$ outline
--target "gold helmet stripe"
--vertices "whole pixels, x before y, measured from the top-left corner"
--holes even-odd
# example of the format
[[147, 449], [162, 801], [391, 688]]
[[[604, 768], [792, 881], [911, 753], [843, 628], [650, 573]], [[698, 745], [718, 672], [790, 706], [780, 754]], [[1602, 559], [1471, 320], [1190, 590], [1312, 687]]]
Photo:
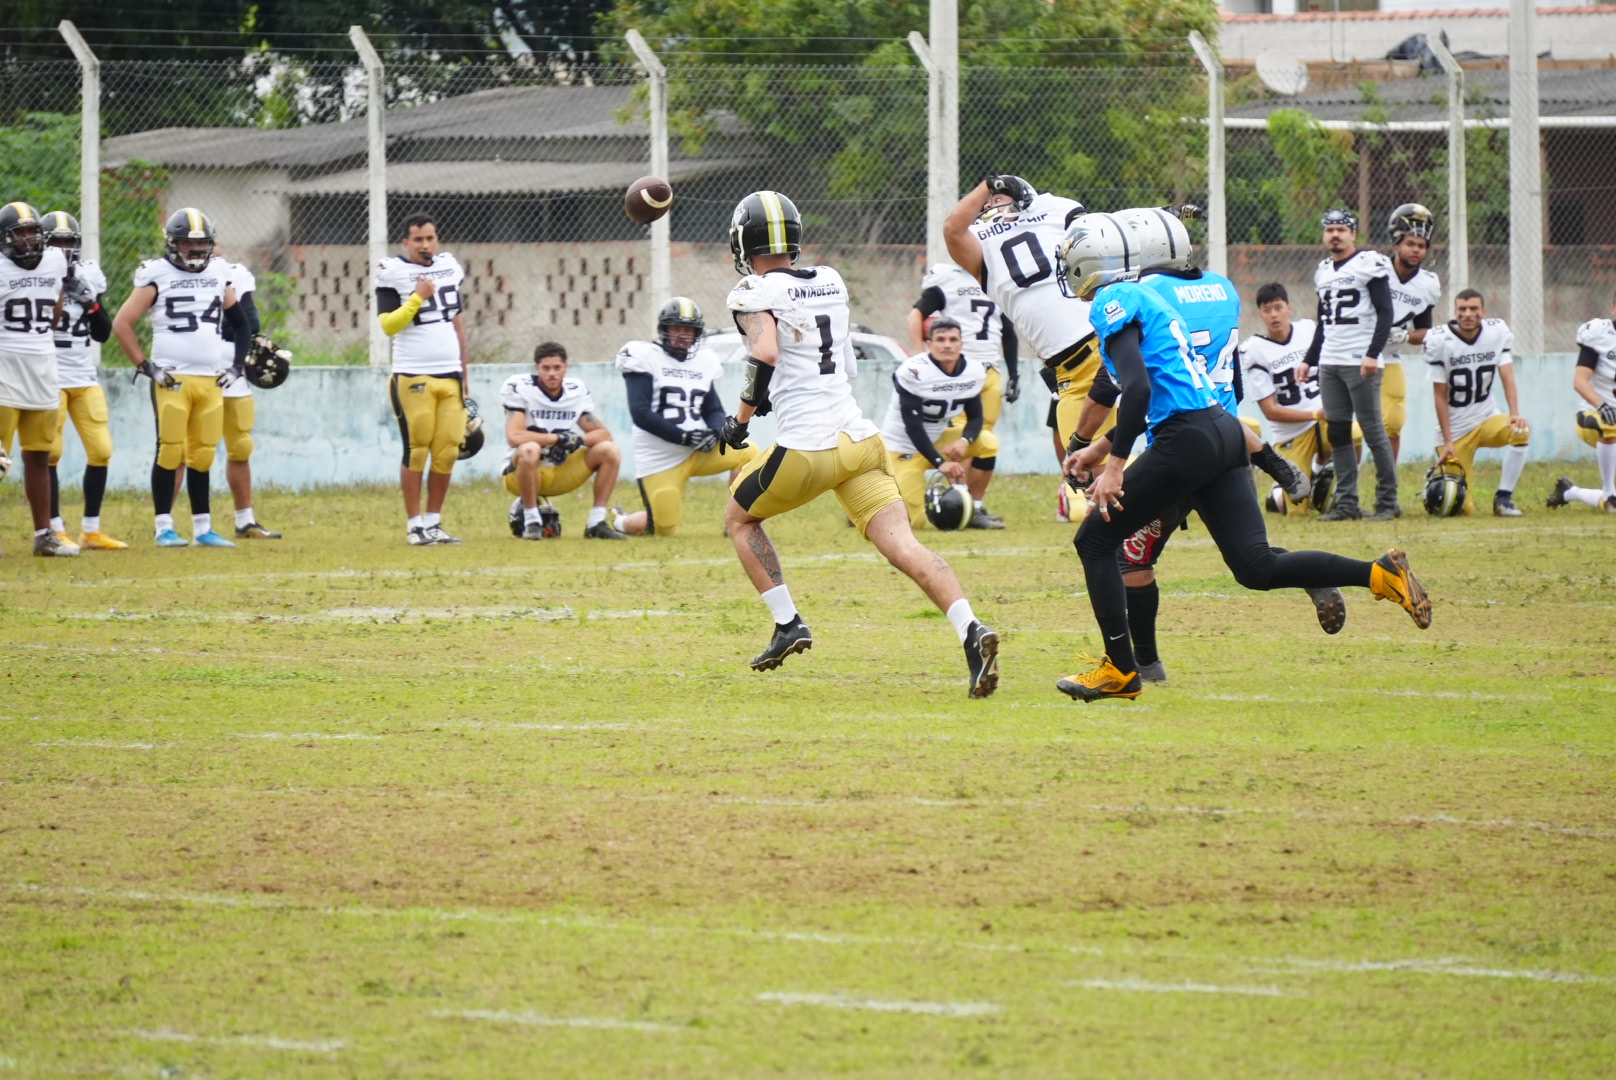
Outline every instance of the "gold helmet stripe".
[[786, 253], [787, 243], [785, 227], [785, 215], [778, 193], [771, 191], [759, 192], [761, 202], [765, 211], [770, 253]]
[[192, 208], [186, 208], [188, 220], [189, 230], [192, 234], [205, 232], [202, 216], [200, 212]]
[[47, 230], [52, 231], [59, 229], [66, 229], [68, 226], [66, 213], [63, 211], [54, 211], [46, 214], [44, 221], [45, 226]]
[[33, 208], [25, 202], [19, 201], [8, 204], [8, 208], [14, 208], [17, 212], [19, 216], [19, 222], [26, 222], [35, 220], [34, 215]]
[[678, 297], [679, 309], [680, 318], [689, 319], [694, 317], [694, 305], [692, 301], [685, 297]]

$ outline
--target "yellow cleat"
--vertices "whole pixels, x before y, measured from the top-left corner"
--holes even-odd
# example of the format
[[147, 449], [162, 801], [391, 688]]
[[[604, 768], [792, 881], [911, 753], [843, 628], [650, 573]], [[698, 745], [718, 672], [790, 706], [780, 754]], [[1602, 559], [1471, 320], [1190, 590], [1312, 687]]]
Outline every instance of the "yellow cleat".
[[1092, 670], [1064, 678], [1056, 684], [1060, 691], [1077, 700], [1088, 702], [1111, 698], [1136, 699], [1142, 691], [1142, 682], [1138, 672], [1124, 673], [1114, 666], [1108, 657], [1097, 658], [1080, 654], [1079, 659], [1096, 665]]
[[1397, 549], [1392, 549], [1372, 563], [1370, 589], [1378, 598], [1392, 600], [1408, 611], [1418, 627], [1425, 630], [1432, 624], [1432, 605], [1427, 593], [1412, 573], [1405, 553]]
[[82, 550], [120, 550], [128, 548], [127, 544], [100, 531], [82, 533], [77, 544]]

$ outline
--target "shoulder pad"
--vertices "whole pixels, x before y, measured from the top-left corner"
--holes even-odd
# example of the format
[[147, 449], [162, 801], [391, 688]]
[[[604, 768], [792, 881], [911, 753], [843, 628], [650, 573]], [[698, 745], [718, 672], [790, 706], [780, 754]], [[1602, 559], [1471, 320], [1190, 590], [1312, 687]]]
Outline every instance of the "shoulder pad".
[[1616, 328], [1616, 321], [1596, 318], [1586, 322], [1579, 327], [1576, 333], [1576, 344], [1594, 347], [1599, 346], [1598, 338], [1608, 333], [1607, 327]]
[[92, 291], [99, 295], [105, 292], [108, 287], [108, 282], [104, 273], [98, 264], [92, 261], [78, 263], [77, 276], [90, 285]]
[[726, 304], [729, 310], [737, 312], [758, 312], [774, 310], [789, 300], [772, 282], [758, 275], [747, 275], [728, 294]]

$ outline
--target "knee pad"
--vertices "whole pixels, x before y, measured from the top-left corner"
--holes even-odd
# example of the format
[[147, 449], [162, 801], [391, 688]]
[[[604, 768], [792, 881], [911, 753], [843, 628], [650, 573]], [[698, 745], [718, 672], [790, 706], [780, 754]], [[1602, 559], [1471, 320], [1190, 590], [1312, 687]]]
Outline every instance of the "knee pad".
[[990, 456], [988, 457], [976, 458], [972, 459], [972, 468], [980, 471], [991, 472], [996, 468], [996, 456]]
[[[451, 474], [458, 459], [458, 442], [445, 448], [434, 447], [431, 456], [430, 471], [436, 474], [446, 475]], [[412, 462], [415, 454], [412, 450]]]
[[186, 457], [184, 444], [179, 442], [160, 442], [156, 458], [157, 463], [161, 468], [171, 471], [177, 470], [181, 465], [186, 463]]
[[232, 439], [227, 440], [227, 459], [232, 462], [245, 462], [249, 460], [254, 448], [254, 441], [250, 432], [240, 432]]
[[1333, 420], [1326, 420], [1326, 433], [1333, 450], [1339, 448], [1351, 446], [1353, 442], [1352, 420], [1341, 421]]
[[[205, 472], [210, 471], [216, 456], [216, 446], [200, 446], [183, 453], [185, 466], [189, 469]], [[159, 459], [161, 463], [161, 454]]]
[[408, 450], [406, 460], [406, 466], [410, 471], [421, 472], [426, 471], [430, 451], [429, 447], [411, 445]]
[[104, 427], [83, 437], [88, 466], [104, 467], [109, 464], [113, 451], [113, 447], [110, 432]]

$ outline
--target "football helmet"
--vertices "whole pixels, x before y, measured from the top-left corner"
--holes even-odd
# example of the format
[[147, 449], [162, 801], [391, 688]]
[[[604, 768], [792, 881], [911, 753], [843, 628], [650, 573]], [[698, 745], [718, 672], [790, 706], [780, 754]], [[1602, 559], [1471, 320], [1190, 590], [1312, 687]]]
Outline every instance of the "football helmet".
[[42, 223], [38, 211], [27, 202], [15, 201], [0, 207], [0, 252], [22, 269], [29, 270], [37, 268], [43, 257], [45, 246]]
[[730, 243], [735, 269], [742, 275], [753, 274], [751, 260], [753, 256], [767, 254], [787, 254], [794, 264], [801, 250], [802, 236], [802, 222], [798, 210], [788, 197], [773, 191], [758, 191], [747, 196], [737, 204], [733, 212], [730, 230]]
[[1312, 489], [1310, 501], [1316, 512], [1323, 513], [1335, 508], [1337, 501], [1337, 495], [1335, 483], [1335, 471], [1332, 462], [1328, 462], [1312, 475]]
[[692, 328], [696, 334], [693, 340], [699, 340], [705, 329], [702, 311], [694, 301], [686, 297], [677, 296], [667, 301], [658, 312], [656, 324], [659, 345], [669, 354], [679, 360], [684, 360], [692, 346], [674, 346], [668, 332], [670, 327], [679, 326]]
[[996, 196], [1009, 196], [1010, 201], [991, 205], [985, 203], [978, 216], [978, 222], [984, 224], [1012, 220], [1030, 207], [1037, 194], [1036, 189], [1022, 177], [1011, 174], [1002, 174], [987, 177], [985, 181], [991, 201]]
[[1269, 512], [1282, 515], [1288, 513], [1288, 503], [1286, 493], [1280, 485], [1274, 484], [1264, 502], [1264, 507]]
[[1405, 236], [1410, 235], [1423, 238], [1429, 242], [1434, 238], [1435, 224], [1434, 214], [1424, 205], [1413, 203], [1406, 203], [1397, 207], [1388, 218], [1388, 229], [1393, 245], [1399, 243]]
[[270, 338], [260, 335], [253, 339], [245, 361], [245, 377], [253, 386], [264, 389], [276, 388], [286, 381], [289, 375], [292, 355], [288, 350], [281, 348]]
[[165, 226], [167, 260], [178, 269], [189, 272], [199, 272], [205, 269], [213, 257], [216, 246], [216, 234], [211, 220], [199, 210], [192, 208], [183, 208], [170, 215]]
[[1325, 211], [1321, 218], [1321, 228], [1333, 225], [1345, 226], [1351, 229], [1356, 234], [1358, 227], [1358, 217], [1351, 211], [1344, 208], [1332, 208]]
[[1426, 473], [1423, 500], [1427, 514], [1437, 517], [1461, 516], [1469, 487], [1462, 466], [1450, 459], [1433, 465]]
[[43, 216], [42, 223], [46, 245], [63, 248], [67, 252], [70, 263], [80, 259], [82, 248], [82, 233], [78, 222], [73, 216], [64, 211], [49, 211]]
[[1193, 264], [1192, 242], [1187, 229], [1182, 220], [1164, 208], [1130, 208], [1114, 215], [1135, 231], [1138, 238], [1141, 266], [1145, 268], [1164, 267], [1172, 269], [1189, 269]]
[[474, 399], [466, 398], [464, 402], [467, 415], [465, 434], [459, 448], [458, 459], [465, 460], [475, 456], [483, 447], [485, 440], [484, 426]]
[[925, 496], [924, 505], [927, 518], [935, 528], [944, 531], [956, 531], [964, 528], [973, 515], [974, 506], [968, 490], [962, 485], [953, 485], [940, 473], [934, 473], [930, 481]]
[[1117, 214], [1091, 213], [1074, 219], [1057, 245], [1057, 280], [1063, 295], [1073, 298], [1090, 299], [1101, 286], [1120, 280], [1136, 278], [1143, 265], [1140, 243], [1144, 235], [1137, 222]]

